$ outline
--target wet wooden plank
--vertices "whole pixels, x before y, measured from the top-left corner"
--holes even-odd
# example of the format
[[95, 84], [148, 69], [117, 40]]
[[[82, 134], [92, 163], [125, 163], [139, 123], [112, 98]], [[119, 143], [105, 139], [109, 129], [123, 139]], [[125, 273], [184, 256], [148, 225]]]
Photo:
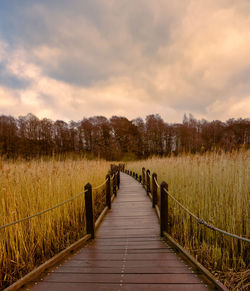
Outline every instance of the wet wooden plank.
[[[163, 248], [157, 248], [153, 249], [147, 248], [149, 249], [127, 249], [127, 253], [130, 254], [152, 254], [156, 253], [157, 254], [162, 253], [173, 253], [175, 252], [171, 249]], [[98, 251], [94, 248], [92, 249], [88, 249], [83, 253], [90, 254], [97, 256], [95, 255], [99, 254], [124, 254], [124, 248], [120, 248], [118, 249], [113, 247], [110, 249], [106, 249], [100, 248]], [[84, 255], [86, 254], [82, 254]]]
[[81, 290], [92, 291], [118, 291], [120, 287], [120, 283], [114, 284], [106, 284], [94, 283], [96, 284], [88, 283], [67, 282], [52, 282], [54, 283], [48, 282], [39, 282], [39, 284], [33, 286], [32, 290], [37, 291], [43, 291], [47, 290], [52, 291], [77, 291]]
[[204, 284], [121, 284], [107, 284], [103, 284], [97, 283], [93, 284], [89, 283], [63, 282], [64, 283], [58, 282], [51, 283], [47, 282], [40, 282], [39, 284], [34, 286], [32, 290], [37, 291], [42, 291], [46, 290], [55, 291], [69, 291], [67, 290], [74, 291], [82, 290], [95, 291], [120, 291], [118, 290], [127, 291], [146, 291], [144, 290], [151, 291], [197, 291], [212, 290], [205, 287]]
[[[127, 274], [192, 274], [196, 273], [190, 268], [182, 267], [160, 267], [154, 266], [156, 267], [126, 267], [125, 272]], [[108, 273], [115, 274], [120, 274], [121, 272], [122, 271], [118, 268], [110, 267], [78, 267], [68, 266], [63, 265], [59, 269], [51, 271], [54, 273], [83, 273], [104, 274]]]
[[206, 290], [206, 291], [210, 290], [214, 290], [215, 289], [206, 288], [204, 284], [200, 283], [201, 284], [126, 284], [122, 285], [122, 291], [146, 291], [144, 290], [151, 291], [202, 291]]
[[88, 273], [90, 274], [82, 273], [78, 273], [74, 272], [70, 273], [62, 272], [64, 273], [55, 272], [57, 273], [52, 273], [48, 276], [44, 278], [43, 282], [70, 282], [75, 283], [73, 282], [84, 283], [120, 283], [122, 277], [123, 282], [133, 284], [139, 283], [152, 284], [201, 284], [200, 280], [192, 274], [183, 273], [179, 274], [175, 273], [175, 274], [148, 274], [123, 274], [123, 275], [115, 273], [115, 274], [105, 274], [101, 273], [97, 274]]
[[[160, 242], [155, 240], [151, 240], [146, 242], [142, 241], [132, 241], [134, 242], [129, 241], [127, 245], [129, 249], [130, 248], [137, 249], [141, 249], [146, 248], [144, 249], [158, 248], [171, 249], [170, 247], [165, 244], [163, 244]], [[93, 245], [90, 245], [86, 248], [82, 248], [83, 251], [88, 248], [88, 249], [92, 247], [105, 248], [113, 248], [118, 247], [124, 249], [124, 239], [123, 241], [119, 240], [109, 240], [105, 239], [107, 240], [100, 240]]]
[[84, 252], [80, 254], [79, 253], [75, 260], [88, 260], [86, 261], [95, 260], [107, 260], [111, 261], [116, 260], [121, 260], [126, 259], [126, 261], [139, 261], [139, 260], [143, 261], [154, 260], [158, 261], [173, 260], [179, 260], [179, 258], [176, 254], [168, 252], [166, 253], [141, 253], [137, 254], [135, 253], [131, 254], [129, 253], [125, 254], [124, 252], [116, 253], [108, 253], [108, 254], [101, 252]]
[[[90, 261], [84, 260], [75, 260], [71, 259], [67, 261], [62, 265], [68, 266], [83, 267], [121, 267], [121, 269], [124, 265], [124, 262], [121, 260], [88, 260]], [[126, 268], [129, 267], [138, 267], [136, 268], [148, 266], [155, 267], [183, 267], [189, 268], [180, 260], [157, 261], [153, 260], [141, 260], [139, 261], [127, 261], [126, 264]]]
[[106, 216], [96, 235], [96, 239], [91, 241], [75, 254], [44, 276], [41, 281], [34, 285], [34, 282], [30, 282], [33, 291], [50, 290], [72, 290], [140, 290], [162, 290], [199, 291], [208, 289], [201, 280], [201, 276], [181, 259], [169, 245], [162, 241], [159, 235], [159, 226], [158, 219], [155, 213], [143, 187], [131, 177], [121, 173], [121, 183], [117, 198], [115, 199], [111, 209]]

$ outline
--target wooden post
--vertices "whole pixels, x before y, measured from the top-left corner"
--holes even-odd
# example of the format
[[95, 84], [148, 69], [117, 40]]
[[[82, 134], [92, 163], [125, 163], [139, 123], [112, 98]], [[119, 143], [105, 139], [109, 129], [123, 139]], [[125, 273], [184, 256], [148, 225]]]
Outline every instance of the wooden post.
[[110, 179], [110, 175], [107, 175], [106, 178], [107, 179], [106, 184], [106, 204], [110, 210], [111, 208], [111, 190]]
[[120, 171], [124, 172], [125, 166], [125, 164], [120, 163], [118, 167], [119, 167], [119, 171]]
[[116, 177], [117, 179], [116, 174], [117, 173], [114, 173], [113, 184], [113, 193], [116, 197], [117, 195], [116, 182]]
[[167, 183], [163, 181], [160, 186], [160, 197], [161, 201], [160, 210], [160, 233], [162, 237], [165, 230], [168, 234], [168, 195], [166, 191], [168, 191], [168, 185]]
[[117, 186], [119, 190], [120, 188], [120, 171], [118, 168], [117, 179]]
[[146, 180], [147, 184], [147, 195], [149, 195], [150, 191], [150, 170], [147, 170], [146, 172], [146, 176], [147, 180], [146, 178], [147, 182]]
[[86, 224], [87, 234], [91, 234], [91, 235], [92, 240], [95, 236], [94, 219], [93, 211], [92, 194], [92, 187], [89, 183], [85, 185], [85, 206], [86, 220]]
[[135, 178], [136, 176], [136, 180], [138, 180], [138, 174], [136, 172]]
[[157, 175], [158, 174], [154, 173], [152, 175], [152, 207], [155, 208], [155, 206], [157, 203], [157, 187], [156, 183], [157, 179]]
[[143, 176], [139, 175], [139, 182], [142, 183], [142, 177]]
[[130, 171], [130, 176], [132, 176], [132, 171]]
[[145, 186], [145, 169], [143, 166], [142, 171], [142, 185]]
[[111, 175], [114, 174], [114, 166], [115, 165], [111, 164]]

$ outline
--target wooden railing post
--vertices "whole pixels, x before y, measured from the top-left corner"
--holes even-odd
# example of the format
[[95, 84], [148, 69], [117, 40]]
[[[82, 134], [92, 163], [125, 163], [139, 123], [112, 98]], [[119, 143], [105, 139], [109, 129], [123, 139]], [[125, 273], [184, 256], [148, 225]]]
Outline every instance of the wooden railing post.
[[142, 177], [143, 176], [139, 175], [139, 182], [142, 183]]
[[116, 178], [116, 173], [114, 173], [113, 184], [113, 193], [116, 197], [117, 195], [117, 191], [116, 187], [117, 183], [116, 185], [117, 176]]
[[125, 164], [121, 164], [121, 162], [118, 167], [119, 167], [119, 171], [120, 171], [124, 172], [125, 168]]
[[166, 191], [168, 191], [168, 185], [167, 183], [163, 181], [160, 186], [160, 197], [161, 201], [160, 210], [160, 233], [162, 237], [165, 230], [168, 234], [168, 195]]
[[92, 187], [89, 183], [85, 185], [85, 204], [86, 222], [86, 226], [87, 234], [91, 234], [91, 235], [92, 240], [95, 236], [94, 219], [93, 211], [92, 194]]
[[143, 166], [142, 171], [142, 184], [144, 188], [145, 185], [145, 169]]
[[156, 183], [157, 179], [157, 175], [158, 174], [154, 173], [152, 175], [152, 207], [155, 208], [155, 206], [157, 203], [157, 187]]
[[146, 174], [147, 182], [146, 180], [147, 183], [147, 195], [149, 195], [150, 191], [150, 170], [148, 170], [147, 169]]
[[111, 175], [114, 174], [115, 170], [114, 172], [114, 165], [112, 164], [110, 165]]
[[110, 175], [107, 175], [106, 178], [107, 182], [106, 180], [106, 204], [110, 210], [111, 208], [111, 190], [110, 179]]
[[138, 180], [138, 176], [137, 172], [135, 176], [136, 180]]
[[117, 186], [119, 190], [120, 188], [120, 171], [118, 168], [117, 177]]

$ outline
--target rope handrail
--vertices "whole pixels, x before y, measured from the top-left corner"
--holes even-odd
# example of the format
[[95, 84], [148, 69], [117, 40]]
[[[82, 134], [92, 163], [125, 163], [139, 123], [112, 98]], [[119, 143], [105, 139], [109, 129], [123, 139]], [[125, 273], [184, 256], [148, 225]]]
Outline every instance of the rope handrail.
[[103, 183], [98, 186], [94, 187], [93, 190], [96, 190], [100, 188], [105, 185], [108, 180], [108, 177]]
[[250, 239], [245, 238], [228, 232], [218, 228], [210, 224], [202, 219], [198, 217], [194, 214], [188, 209], [183, 205], [173, 196], [164, 188], [165, 193], [169, 195], [169, 197], [173, 199], [177, 204], [191, 216], [200, 224], [201, 224], [215, 231], [217, 231], [221, 233], [229, 236], [246, 242], [250, 242]]
[[157, 181], [155, 177], [154, 176], [154, 180], [156, 185], [160, 190], [160, 186]]
[[[86, 192], [88, 191], [86, 190], [85, 190], [70, 198], [64, 201], [49, 208], [41, 211], [29, 216], [23, 218], [10, 223], [5, 224], [0, 226], [0, 230], [4, 229], [16, 224], [29, 220], [35, 217], [39, 216], [55, 209], [61, 206], [62, 206], [67, 203], [72, 201], [82, 195]], [[101, 187], [107, 182], [108, 178], [102, 183], [103, 184], [91, 189], [95, 190], [99, 189]], [[113, 176], [114, 178], [114, 175]]]
[[0, 230], [2, 230], [3, 229], [27, 220], [31, 220], [29, 219], [39, 216], [57, 208], [67, 203], [72, 201], [80, 196], [86, 192], [86, 190], [79, 193], [73, 197], [62, 202], [49, 208], [26, 217], [13, 222], [0, 226]]

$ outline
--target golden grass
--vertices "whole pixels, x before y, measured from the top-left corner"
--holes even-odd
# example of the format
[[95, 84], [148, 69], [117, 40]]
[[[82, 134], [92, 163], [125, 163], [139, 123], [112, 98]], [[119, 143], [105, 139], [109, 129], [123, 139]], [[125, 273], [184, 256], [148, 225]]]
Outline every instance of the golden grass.
[[[102, 184], [109, 169], [109, 163], [100, 160], [96, 161], [79, 160], [75, 161], [71, 160], [61, 161], [52, 160], [47, 162], [43, 161], [20, 162], [6, 162], [0, 161], [0, 168], [1, 172], [0, 181], [0, 226], [8, 223], [33, 214], [48, 208], [74, 196], [83, 190], [86, 183], [89, 182], [94, 186]], [[38, 265], [43, 262], [81, 237], [86, 233], [85, 228], [84, 195], [74, 200], [74, 201], [40, 216], [5, 229], [0, 230], [0, 289], [15, 281]], [[102, 205], [100, 202], [95, 213], [100, 213]], [[100, 191], [103, 193], [102, 187], [99, 192], [93, 191], [94, 195], [101, 196]], [[100, 200], [94, 197], [95, 201]]]
[[[250, 200], [250, 174], [249, 151], [243, 151], [231, 153], [208, 153], [201, 155], [185, 155], [176, 157], [164, 158], [159, 158], [155, 157], [144, 161], [130, 162], [126, 165], [128, 169], [140, 174], [143, 167], [158, 174], [158, 182], [166, 181], [169, 185], [169, 192], [191, 211], [196, 215], [201, 218], [217, 227], [237, 235], [249, 238]], [[240, 243], [235, 239], [221, 235], [198, 224], [185, 213], [171, 198], [169, 201], [170, 217], [170, 231], [172, 236], [183, 246], [195, 255], [198, 260], [217, 275], [227, 272], [244, 272], [249, 266], [249, 243]]]

